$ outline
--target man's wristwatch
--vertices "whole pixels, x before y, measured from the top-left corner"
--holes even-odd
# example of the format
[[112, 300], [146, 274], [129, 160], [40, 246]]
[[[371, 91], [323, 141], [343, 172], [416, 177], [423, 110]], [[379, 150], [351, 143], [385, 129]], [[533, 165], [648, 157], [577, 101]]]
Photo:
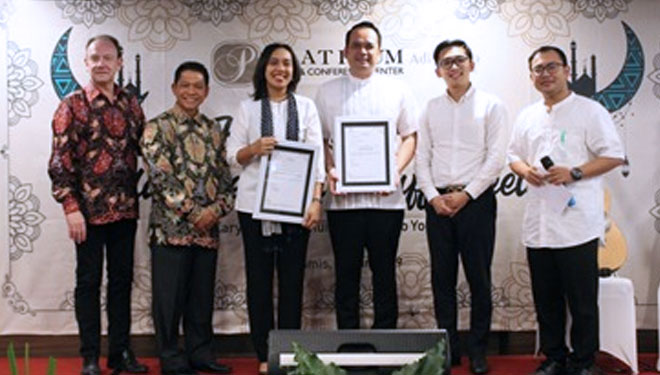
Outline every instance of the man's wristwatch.
[[571, 178], [575, 181], [577, 181], [581, 180], [583, 176], [583, 172], [580, 168], [576, 167], [575, 167], [570, 170], [570, 174]]

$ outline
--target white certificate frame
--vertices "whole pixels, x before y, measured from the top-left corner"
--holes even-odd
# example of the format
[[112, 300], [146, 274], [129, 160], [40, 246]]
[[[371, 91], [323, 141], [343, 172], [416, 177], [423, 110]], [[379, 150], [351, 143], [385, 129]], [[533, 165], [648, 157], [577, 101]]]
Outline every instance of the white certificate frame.
[[[275, 146], [273, 151], [269, 154], [261, 157], [255, 204], [252, 216], [254, 219], [299, 224], [303, 222], [306, 211], [312, 200], [315, 182], [315, 172], [319, 150], [318, 146], [292, 141], [280, 141]], [[290, 163], [285, 168], [276, 164], [282, 160], [296, 161], [294, 165]], [[282, 174], [281, 169], [289, 172]]]
[[[342, 116], [335, 119], [333, 148], [335, 167], [338, 178], [335, 190], [339, 193], [389, 192], [396, 191], [396, 167], [394, 155], [396, 136], [396, 132], [389, 119], [381, 117], [366, 117]], [[362, 142], [362, 146], [368, 144], [377, 151], [371, 158], [378, 158], [376, 164], [371, 164], [372, 168], [361, 171], [354, 170], [365, 165], [354, 166], [352, 171], [349, 160], [358, 160], [350, 156], [357, 151], [351, 149], [351, 144], [348, 140], [350, 134], [372, 134], [374, 137], [368, 137], [368, 142]], [[364, 173], [365, 178], [354, 178], [350, 177]], [[376, 173], [375, 179], [370, 177], [368, 173]]]

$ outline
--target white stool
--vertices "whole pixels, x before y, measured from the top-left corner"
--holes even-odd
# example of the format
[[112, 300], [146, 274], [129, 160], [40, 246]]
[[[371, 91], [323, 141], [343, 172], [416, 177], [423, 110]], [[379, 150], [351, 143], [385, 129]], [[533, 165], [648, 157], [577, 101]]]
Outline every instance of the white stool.
[[[636, 318], [634, 298], [634, 289], [631, 279], [612, 276], [607, 278], [599, 278], [599, 294], [598, 298], [599, 312], [599, 328], [600, 350], [608, 353], [619, 359], [630, 366], [633, 374], [638, 374], [636, 331]], [[567, 316], [566, 343], [570, 348], [570, 315]], [[537, 329], [536, 340], [536, 354], [540, 348], [539, 335]], [[660, 371], [660, 358], [657, 366]], [[658, 296], [660, 301], [660, 287]]]
[[612, 276], [607, 278], [600, 278], [599, 287], [599, 320], [600, 350], [611, 354], [630, 366], [633, 374], [638, 374], [638, 364], [636, 334], [636, 312], [634, 298], [634, 287], [631, 279]]

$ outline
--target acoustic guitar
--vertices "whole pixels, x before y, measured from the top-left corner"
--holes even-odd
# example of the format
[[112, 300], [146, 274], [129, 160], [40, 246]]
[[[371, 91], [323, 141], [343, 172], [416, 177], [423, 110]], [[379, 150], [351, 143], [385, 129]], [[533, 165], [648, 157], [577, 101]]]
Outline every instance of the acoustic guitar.
[[614, 272], [621, 268], [627, 259], [627, 247], [625, 239], [619, 228], [610, 216], [611, 200], [611, 195], [608, 189], [604, 190], [604, 214], [606, 219], [605, 242], [599, 245], [598, 258], [599, 276], [609, 276]]

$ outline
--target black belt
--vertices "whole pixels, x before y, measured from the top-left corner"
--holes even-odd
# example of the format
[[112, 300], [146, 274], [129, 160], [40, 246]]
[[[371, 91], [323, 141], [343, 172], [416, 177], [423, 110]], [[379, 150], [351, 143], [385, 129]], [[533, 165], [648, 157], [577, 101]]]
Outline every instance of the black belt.
[[439, 194], [444, 194], [463, 191], [466, 187], [466, 185], [448, 185], [444, 187], [440, 187], [436, 188]]

